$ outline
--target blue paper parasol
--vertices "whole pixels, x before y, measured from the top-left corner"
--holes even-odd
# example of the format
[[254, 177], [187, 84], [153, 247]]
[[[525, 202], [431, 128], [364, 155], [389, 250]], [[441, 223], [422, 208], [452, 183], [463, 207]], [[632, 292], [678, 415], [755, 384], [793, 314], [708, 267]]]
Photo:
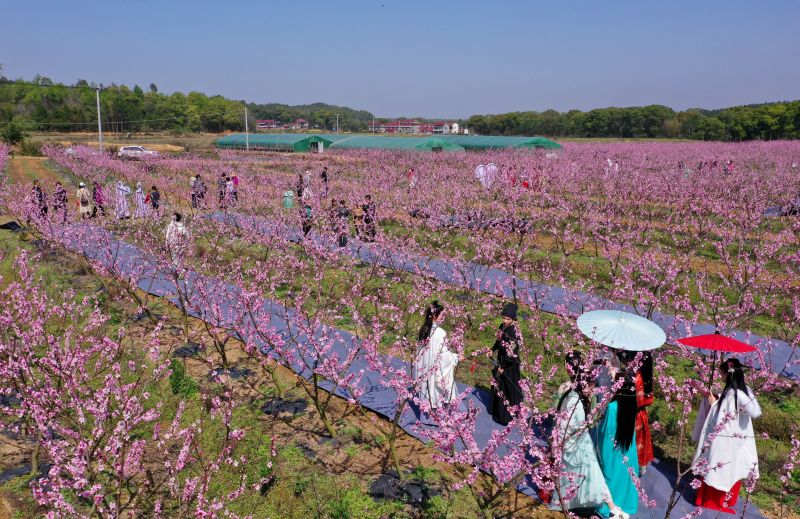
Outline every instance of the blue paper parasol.
[[663, 345], [666, 340], [666, 334], [658, 325], [643, 317], [633, 314], [616, 310], [597, 310], [582, 314], [577, 320], [578, 327], [583, 334], [595, 341], [609, 347], [631, 351], [646, 351], [655, 349]]

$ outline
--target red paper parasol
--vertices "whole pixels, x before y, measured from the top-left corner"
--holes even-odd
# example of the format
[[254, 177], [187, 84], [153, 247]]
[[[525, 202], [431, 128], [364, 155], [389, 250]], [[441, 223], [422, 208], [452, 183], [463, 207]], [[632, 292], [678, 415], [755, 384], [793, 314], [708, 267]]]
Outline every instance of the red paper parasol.
[[742, 353], [756, 351], [756, 347], [730, 337], [722, 335], [718, 332], [715, 333], [678, 339], [678, 342], [684, 345], [707, 350], [729, 352]]

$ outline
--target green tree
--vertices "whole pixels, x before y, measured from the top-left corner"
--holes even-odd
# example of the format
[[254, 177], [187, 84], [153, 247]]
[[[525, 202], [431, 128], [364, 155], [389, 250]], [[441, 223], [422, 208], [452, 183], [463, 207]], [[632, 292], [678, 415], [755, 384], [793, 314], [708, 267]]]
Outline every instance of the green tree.
[[13, 145], [20, 143], [24, 140], [24, 133], [20, 130], [18, 126], [13, 123], [9, 123], [0, 128], [0, 138], [4, 142], [8, 144]]

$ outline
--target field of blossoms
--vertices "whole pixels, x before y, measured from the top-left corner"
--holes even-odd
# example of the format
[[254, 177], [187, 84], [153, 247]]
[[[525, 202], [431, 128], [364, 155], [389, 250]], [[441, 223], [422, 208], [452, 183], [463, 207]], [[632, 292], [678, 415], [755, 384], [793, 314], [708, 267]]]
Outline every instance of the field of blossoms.
[[[568, 495], [572, 489], [552, 487], [564, 474], [557, 455], [566, 439], [543, 433], [558, 416], [558, 388], [567, 378], [563, 357], [572, 349], [584, 351], [587, 371], [601, 352], [575, 327], [575, 314], [621, 302], [642, 316], [678, 316], [666, 330], [667, 344], [655, 352], [655, 402], [650, 409], [655, 455], [672, 469], [667, 478], [674, 488], [696, 486], [698, 476], [688, 468], [696, 451], [691, 435], [700, 398], [690, 379], [721, 389], [713, 375], [721, 358], [676, 343], [697, 323], [708, 324], [726, 334], [741, 331], [758, 350], [739, 357], [764, 412], [754, 423], [761, 471], [745, 480], [743, 499], [771, 518], [800, 513], [800, 392], [796, 383], [800, 363], [800, 217], [776, 215], [800, 196], [800, 144], [792, 142], [730, 144], [684, 143], [566, 144], [562, 152], [506, 151], [471, 153], [338, 152], [333, 154], [219, 153], [123, 161], [89, 148], [46, 147], [47, 165], [67, 188], [66, 208], [52, 208], [54, 185], [45, 185], [50, 209], [43, 213], [27, 182], [3, 178], [0, 206], [22, 229], [3, 232], [0, 326], [0, 429], [22, 471], [0, 488], [22, 511], [56, 517], [392, 517], [542, 517], [552, 512], [516, 489], [523, 484]], [[520, 305], [522, 401], [507, 428], [492, 431], [487, 442], [466, 389], [456, 399], [465, 404], [427, 410], [406, 367], [414, 358], [423, 313], [433, 299], [445, 305], [449, 347], [460, 357], [456, 380], [487, 391], [492, 382], [490, 351], [503, 302], [513, 300]], [[641, 516], [680, 517], [680, 489], [652, 495], [647, 484], [637, 482]], [[132, 193], [129, 219], [115, 218], [117, 184], [159, 188], [161, 208], [138, 210]], [[81, 220], [76, 193], [80, 182], [103, 188], [106, 216]], [[356, 212], [369, 195], [375, 207], [374, 236], [352, 218], [345, 229], [331, 210], [332, 201]], [[436, 427], [415, 427], [413, 439], [401, 425], [411, 406], [427, 411]], [[486, 267], [507, 273], [495, 286], [480, 291], [465, 280], [482, 276]], [[187, 233], [178, 246], [164, 238], [174, 211], [182, 214]], [[549, 307], [519, 284], [565, 288]], [[218, 178], [237, 176], [236, 197], [218, 196]], [[475, 167], [492, 163], [498, 168], [490, 183], [476, 179]], [[389, 480], [398, 494], [376, 498], [373, 482]], [[199, 174], [207, 194], [192, 204], [192, 178]], [[596, 421], [612, 395], [600, 393], [592, 419]], [[379, 395], [389, 403], [377, 413], [368, 403]], [[426, 258], [413, 268], [401, 267], [403, 258]], [[0, 147], [0, 172], [10, 150]], [[424, 489], [415, 500], [410, 482]], [[283, 203], [287, 190], [294, 197], [290, 208]], [[348, 247], [335, 243], [345, 233]]]

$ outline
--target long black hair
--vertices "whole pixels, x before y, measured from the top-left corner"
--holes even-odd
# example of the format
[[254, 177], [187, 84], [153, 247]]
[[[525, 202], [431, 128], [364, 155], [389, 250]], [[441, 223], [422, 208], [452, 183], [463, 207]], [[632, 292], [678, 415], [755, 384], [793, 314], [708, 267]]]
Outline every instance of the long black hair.
[[626, 371], [624, 375], [624, 381], [622, 385], [618, 390], [614, 398], [617, 403], [617, 427], [615, 437], [615, 441], [621, 450], [627, 450], [633, 442], [635, 430], [635, 423], [638, 410], [635, 382], [635, 374], [630, 371]]
[[568, 389], [562, 394], [557, 406], [557, 410], [561, 411], [564, 402], [571, 391], [575, 391], [578, 396], [586, 415], [589, 414], [590, 403], [588, 398], [585, 394], [585, 374], [582, 365], [582, 356], [580, 351], [574, 350], [568, 353], [565, 358], [565, 363], [571, 380], [573, 384], [572, 388]]
[[419, 341], [427, 340], [430, 336], [434, 320], [443, 312], [444, 308], [437, 300], [434, 300], [426, 310], [425, 319], [423, 324], [419, 331], [418, 338]]
[[740, 390], [746, 394], [749, 392], [745, 382], [743, 370], [743, 366], [737, 358], [730, 358], [720, 363], [720, 370], [725, 376], [725, 386], [717, 403], [718, 408], [720, 406], [726, 394], [729, 390], [733, 390], [735, 409], [738, 409], [738, 394], [737, 390]]
[[[653, 357], [651, 352], [647, 351], [641, 353], [641, 364], [638, 372], [642, 375], [644, 395], [649, 395], [653, 393]], [[625, 350], [619, 350], [617, 355], [621, 362], [625, 365], [629, 364], [634, 361], [638, 352], [634, 352]]]

